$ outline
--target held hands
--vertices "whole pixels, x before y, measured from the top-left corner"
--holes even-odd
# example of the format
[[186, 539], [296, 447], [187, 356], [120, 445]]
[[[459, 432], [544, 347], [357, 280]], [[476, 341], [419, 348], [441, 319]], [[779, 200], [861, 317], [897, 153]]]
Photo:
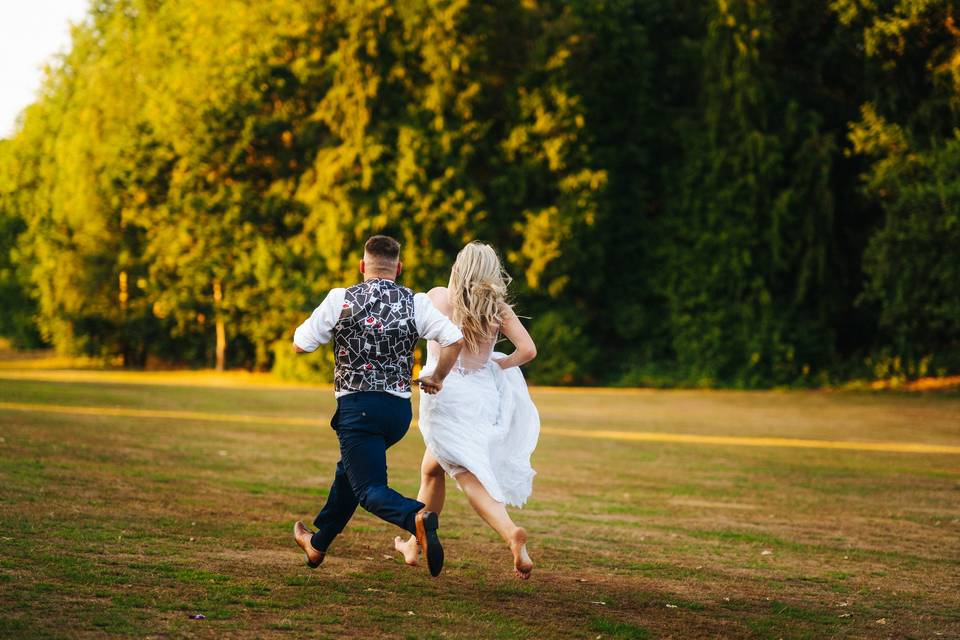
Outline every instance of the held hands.
[[427, 375], [412, 380], [413, 383], [420, 385], [422, 391], [432, 395], [437, 394], [442, 388], [442, 380], [432, 375]]
[[414, 379], [413, 382], [420, 385], [421, 389], [426, 393], [433, 395], [438, 393], [442, 388], [442, 384], [443, 380], [451, 370], [459, 355], [462, 347], [462, 339], [452, 344], [442, 347], [435, 368], [427, 375], [421, 375], [419, 379]]

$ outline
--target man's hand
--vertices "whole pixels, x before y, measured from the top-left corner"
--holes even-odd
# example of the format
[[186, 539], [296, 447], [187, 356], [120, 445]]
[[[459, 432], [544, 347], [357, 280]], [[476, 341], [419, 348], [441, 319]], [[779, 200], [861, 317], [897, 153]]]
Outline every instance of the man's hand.
[[442, 381], [433, 375], [428, 375], [412, 380], [413, 383], [420, 385], [422, 391], [429, 394], [433, 395], [439, 392], [442, 388]]

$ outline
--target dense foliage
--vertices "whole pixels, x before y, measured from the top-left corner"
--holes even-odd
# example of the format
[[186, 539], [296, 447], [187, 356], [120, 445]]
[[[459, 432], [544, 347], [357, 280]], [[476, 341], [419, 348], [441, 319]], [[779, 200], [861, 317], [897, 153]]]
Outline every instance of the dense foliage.
[[363, 238], [376, 231], [392, 233], [404, 242], [405, 284], [422, 289], [443, 282], [458, 246], [478, 237], [499, 247], [513, 275], [518, 311], [529, 318], [541, 355], [529, 368], [534, 382], [761, 386], [822, 383], [855, 375], [916, 376], [960, 371], [960, 28], [949, 0], [782, 0], [778, 1], [552, 0], [291, 1], [99, 0], [74, 32], [72, 48], [49, 69], [41, 96], [25, 112], [15, 136], [0, 146], [0, 331], [26, 347], [42, 339], [62, 352], [122, 356], [124, 362], [271, 367], [296, 378], [323, 375], [322, 363], [291, 360], [290, 332], [329, 288], [354, 281]]

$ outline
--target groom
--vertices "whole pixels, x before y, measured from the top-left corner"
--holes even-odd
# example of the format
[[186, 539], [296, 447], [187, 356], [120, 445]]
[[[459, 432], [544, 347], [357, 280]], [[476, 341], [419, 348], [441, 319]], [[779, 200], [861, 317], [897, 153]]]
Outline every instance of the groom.
[[435, 373], [415, 380], [426, 393], [437, 393], [460, 353], [463, 333], [434, 307], [427, 295], [414, 292], [394, 282], [401, 272], [400, 244], [390, 236], [376, 235], [367, 240], [360, 269], [364, 281], [345, 289], [335, 288], [294, 333], [294, 347], [297, 353], [313, 352], [319, 345], [333, 341], [335, 361], [334, 388], [338, 406], [331, 422], [339, 440], [341, 458], [326, 503], [314, 521], [317, 531], [312, 534], [300, 520], [294, 525], [294, 537], [305, 553], [309, 567], [319, 567], [331, 542], [342, 531], [358, 506], [416, 535], [432, 576], [438, 576], [443, 566], [443, 550], [437, 535], [438, 514], [424, 510], [424, 504], [401, 495], [387, 485], [386, 450], [405, 436], [412, 417], [410, 397], [414, 347], [419, 339], [436, 340], [442, 347]]

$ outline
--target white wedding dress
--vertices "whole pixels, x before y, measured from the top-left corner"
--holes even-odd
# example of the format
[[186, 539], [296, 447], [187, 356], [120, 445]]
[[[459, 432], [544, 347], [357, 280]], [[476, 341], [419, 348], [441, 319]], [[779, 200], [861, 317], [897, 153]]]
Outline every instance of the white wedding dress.
[[[443, 382], [442, 390], [436, 395], [420, 393], [419, 424], [426, 446], [446, 472], [453, 477], [466, 470], [472, 472], [495, 500], [521, 508], [531, 494], [533, 478], [536, 473], [531, 466], [530, 458], [537, 444], [540, 428], [539, 416], [519, 367], [503, 370], [494, 360], [506, 356], [494, 351], [491, 343], [484, 354], [463, 353], [454, 368]], [[432, 373], [437, 361], [440, 346], [431, 342], [428, 346], [428, 360], [421, 375]]]

